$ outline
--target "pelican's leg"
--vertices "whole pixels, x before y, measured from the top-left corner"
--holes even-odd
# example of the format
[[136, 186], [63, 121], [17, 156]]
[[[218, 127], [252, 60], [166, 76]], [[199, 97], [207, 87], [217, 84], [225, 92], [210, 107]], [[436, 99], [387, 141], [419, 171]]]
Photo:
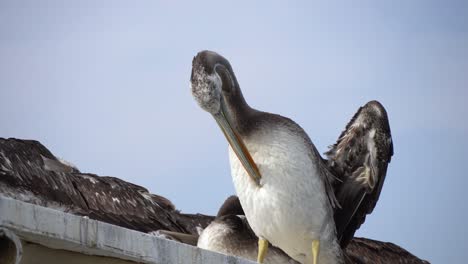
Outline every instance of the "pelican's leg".
[[312, 250], [313, 264], [318, 264], [318, 258], [320, 246], [320, 240], [317, 239], [312, 241]]
[[269, 243], [266, 239], [260, 238], [259, 237], [258, 246], [258, 253], [257, 262], [259, 263], [263, 263], [267, 252]]

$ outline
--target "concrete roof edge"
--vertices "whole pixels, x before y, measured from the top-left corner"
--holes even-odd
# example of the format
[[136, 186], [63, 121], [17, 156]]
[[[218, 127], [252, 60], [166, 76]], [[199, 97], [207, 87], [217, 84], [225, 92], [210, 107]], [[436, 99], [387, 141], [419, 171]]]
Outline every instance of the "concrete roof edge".
[[213, 263], [246, 264], [253, 264], [254, 262], [205, 250], [140, 232], [83, 217], [5, 197], [0, 194], [0, 226], [12, 231], [23, 240], [43, 245], [50, 248], [67, 250], [92, 255], [105, 256], [146, 263], [200, 263], [209, 264]]

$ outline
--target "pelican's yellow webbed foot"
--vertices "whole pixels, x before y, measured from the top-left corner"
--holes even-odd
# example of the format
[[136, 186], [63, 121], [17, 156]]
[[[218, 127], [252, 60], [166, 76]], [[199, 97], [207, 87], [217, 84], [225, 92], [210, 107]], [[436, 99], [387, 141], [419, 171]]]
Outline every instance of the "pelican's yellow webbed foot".
[[313, 240], [312, 243], [312, 250], [313, 264], [318, 264], [318, 258], [320, 246], [320, 240]]
[[263, 263], [264, 261], [264, 259], [267, 253], [269, 242], [265, 239], [259, 238], [258, 245], [258, 253], [257, 262], [259, 263]]

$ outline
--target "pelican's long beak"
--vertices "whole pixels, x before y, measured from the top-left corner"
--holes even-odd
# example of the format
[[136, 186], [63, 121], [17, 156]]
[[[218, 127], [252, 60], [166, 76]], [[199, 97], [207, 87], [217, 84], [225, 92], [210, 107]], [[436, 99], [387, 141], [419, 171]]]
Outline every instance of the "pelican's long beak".
[[231, 147], [240, 161], [250, 177], [258, 186], [262, 186], [260, 184], [261, 176], [259, 170], [250, 154], [238, 133], [233, 129], [228, 119], [225, 114], [224, 108], [222, 102], [220, 112], [213, 115], [216, 121], [220, 127], [229, 143]]

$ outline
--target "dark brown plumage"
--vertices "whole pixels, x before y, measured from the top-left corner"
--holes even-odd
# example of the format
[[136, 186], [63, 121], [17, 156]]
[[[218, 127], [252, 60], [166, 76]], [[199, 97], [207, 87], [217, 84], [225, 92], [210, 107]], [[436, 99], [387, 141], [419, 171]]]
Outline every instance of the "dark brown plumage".
[[218, 211], [217, 216], [218, 217], [219, 217], [227, 215], [244, 215], [244, 212], [237, 196], [233, 195], [227, 198], [222, 205]]
[[43, 157], [58, 162], [57, 158], [39, 142], [31, 140], [6, 139], [0, 138], [0, 195], [51, 208], [109, 223], [144, 232], [149, 232], [161, 229], [186, 233], [197, 234], [197, 226], [207, 226], [212, 220], [211, 216], [183, 214], [176, 211], [174, 206], [167, 198], [149, 193], [147, 189], [114, 177], [100, 177], [94, 174], [57, 171], [49, 170], [44, 162]]
[[389, 123], [386, 111], [378, 101], [371, 101], [357, 111], [340, 136], [336, 144], [334, 144], [326, 154], [330, 171], [340, 180], [335, 182], [335, 195], [341, 207], [335, 209], [335, 222], [337, 229], [337, 233], [341, 246], [345, 247], [353, 237], [355, 232], [365, 220], [366, 215], [372, 212], [379, 197], [385, 178], [388, 164], [393, 154], [393, 147]]

